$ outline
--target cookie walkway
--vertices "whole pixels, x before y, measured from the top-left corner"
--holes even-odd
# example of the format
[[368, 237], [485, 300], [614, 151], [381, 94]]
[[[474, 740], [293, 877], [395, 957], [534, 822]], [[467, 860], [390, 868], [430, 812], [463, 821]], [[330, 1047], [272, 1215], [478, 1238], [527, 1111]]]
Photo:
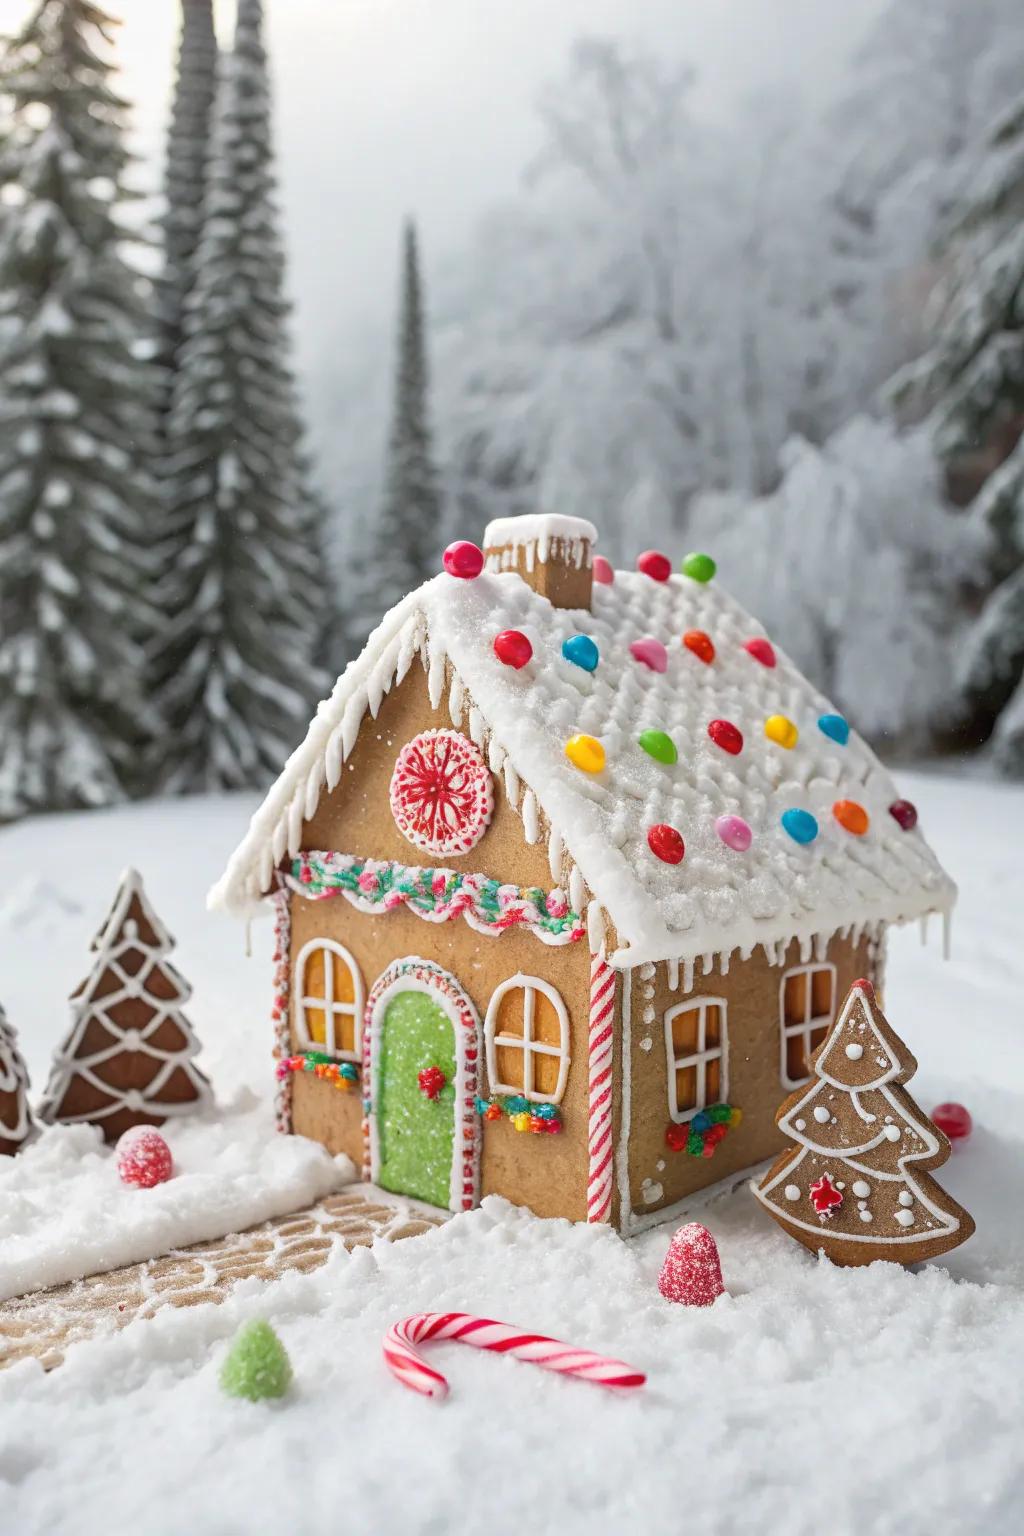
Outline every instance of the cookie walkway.
[[290, 1270], [309, 1273], [321, 1268], [337, 1245], [349, 1249], [370, 1244], [377, 1238], [395, 1241], [421, 1234], [442, 1223], [443, 1218], [356, 1188], [343, 1190], [306, 1209], [271, 1220], [245, 1231], [171, 1252], [167, 1255], [0, 1303], [0, 1370], [28, 1357], [38, 1358], [47, 1370], [59, 1366], [70, 1343], [119, 1330], [138, 1318], [149, 1318], [164, 1306], [184, 1307], [224, 1301], [237, 1281], [254, 1277], [271, 1282]]

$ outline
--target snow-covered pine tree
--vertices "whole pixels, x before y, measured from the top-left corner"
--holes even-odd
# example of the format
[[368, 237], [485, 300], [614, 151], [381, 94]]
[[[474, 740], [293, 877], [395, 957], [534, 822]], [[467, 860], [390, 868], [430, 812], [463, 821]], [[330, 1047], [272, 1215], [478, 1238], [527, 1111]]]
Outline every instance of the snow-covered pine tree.
[[126, 196], [125, 103], [111, 90], [108, 49], [114, 23], [92, 0], [38, 0], [20, 33], [6, 42], [0, 61], [0, 91], [9, 125], [0, 153], [0, 398], [0, 821], [30, 811], [110, 804], [133, 782], [146, 715], [139, 693], [142, 665], [136, 641], [146, 628], [149, 557], [156, 505], [147, 466], [153, 444], [156, 372], [138, 354], [146, 323], [137, 274], [124, 260], [125, 232], [117, 217]]
[[202, 225], [202, 209], [216, 81], [217, 53], [212, 0], [181, 0], [182, 23], [173, 109], [167, 139], [164, 178], [165, 211], [163, 216], [164, 262], [159, 288], [160, 308], [160, 360], [168, 370], [165, 400], [170, 405], [171, 371], [183, 338], [185, 301], [193, 280], [194, 260]]
[[383, 502], [373, 537], [371, 557], [362, 571], [350, 629], [352, 640], [361, 641], [385, 611], [436, 571], [441, 535], [441, 498], [432, 449], [428, 402], [429, 374], [425, 335], [425, 317], [416, 228], [412, 220], [407, 220], [403, 228], [399, 318], [392, 422], [388, 444]]
[[987, 540], [989, 594], [960, 658], [959, 685], [966, 725], [973, 735], [994, 736], [996, 765], [1009, 776], [1024, 777], [1024, 100], [997, 122], [978, 164], [973, 167], [955, 217], [947, 251], [948, 273], [937, 296], [935, 338], [930, 350], [893, 380], [889, 395], [900, 409], [931, 413], [937, 447], [947, 466], [947, 482], [955, 501], [970, 505], [971, 519]]
[[323, 624], [326, 579], [318, 507], [308, 488], [295, 383], [289, 366], [284, 261], [275, 200], [268, 67], [262, 39], [262, 0], [239, 0], [234, 50], [222, 63], [195, 281], [186, 303], [185, 340], [179, 352], [168, 431], [169, 537], [185, 546], [169, 577], [163, 603], [170, 616], [151, 658], [157, 698], [168, 724], [163, 775], [168, 787], [182, 792], [261, 784], [279, 768], [307, 723], [311, 703], [322, 683], [314, 660]]

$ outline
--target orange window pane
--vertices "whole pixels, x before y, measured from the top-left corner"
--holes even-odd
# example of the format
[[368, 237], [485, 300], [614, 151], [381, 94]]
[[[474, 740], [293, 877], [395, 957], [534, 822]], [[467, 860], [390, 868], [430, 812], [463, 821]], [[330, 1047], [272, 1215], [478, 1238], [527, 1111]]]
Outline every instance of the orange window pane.
[[696, 1053], [698, 1046], [699, 1010], [695, 1008], [688, 1008], [674, 1015], [671, 1021], [673, 1052], [678, 1057]]
[[676, 1088], [676, 1106], [678, 1112], [684, 1112], [695, 1108], [697, 1104], [697, 1071], [695, 1066], [677, 1069], [675, 1074]]
[[807, 1016], [807, 988], [808, 978], [805, 972], [786, 977], [784, 985], [784, 1016], [787, 1023], [802, 1022]]
[[326, 1016], [324, 1010], [307, 1007], [305, 1011], [305, 1019], [307, 1031], [310, 1039], [317, 1044], [326, 1044]]
[[705, 1029], [704, 1044], [706, 1048], [717, 1047], [721, 1042], [721, 1009], [716, 1005], [711, 1005], [705, 1009]]
[[334, 1029], [335, 1035], [334, 1048], [339, 1051], [343, 1051], [354, 1054], [356, 1050], [356, 1023], [354, 1014], [348, 1014], [334, 1013]]
[[553, 1095], [557, 1088], [560, 1064], [560, 1057], [533, 1053], [533, 1089], [535, 1093], [546, 1095]]
[[523, 1048], [498, 1044], [496, 1048], [496, 1068], [499, 1081], [510, 1088], [523, 1091], [525, 1087], [524, 1073], [525, 1053]]
[[[824, 1027], [815, 1029], [810, 1032], [810, 1050], [812, 1054], [817, 1049], [827, 1037], [828, 1031], [828, 1027]], [[808, 1059], [808, 1071], [812, 1065]]]
[[540, 991], [534, 991], [534, 1006], [532, 1036], [535, 1041], [561, 1048], [561, 1025], [558, 1012], [551, 1000]]
[[524, 1033], [524, 1016], [525, 994], [523, 988], [513, 988], [503, 994], [496, 1009], [496, 1034], [517, 1037], [522, 1037]]
[[720, 1102], [721, 1082], [721, 1060], [717, 1057], [706, 1062], [705, 1077], [705, 1102], [709, 1105]]
[[833, 1006], [833, 974], [830, 970], [822, 968], [811, 973], [812, 1005], [813, 1017], [831, 1017]]
[[807, 1057], [806, 1036], [802, 1031], [788, 1036], [786, 1043], [786, 1072], [789, 1079], [794, 1082], [801, 1081], [810, 1075], [810, 1065]]
[[329, 951], [329, 957], [332, 963], [334, 990], [333, 995], [335, 1002], [354, 1003], [355, 995], [354, 979], [350, 967], [341, 957]]
[[319, 948], [314, 950], [306, 957], [303, 981], [304, 995], [311, 997], [322, 998], [326, 996], [325, 983], [325, 951]]

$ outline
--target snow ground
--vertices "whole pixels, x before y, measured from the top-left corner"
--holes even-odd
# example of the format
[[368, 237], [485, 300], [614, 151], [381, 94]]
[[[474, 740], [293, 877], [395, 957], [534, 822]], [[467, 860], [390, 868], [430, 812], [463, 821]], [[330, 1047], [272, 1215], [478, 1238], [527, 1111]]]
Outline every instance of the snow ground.
[[[962, 892], [950, 963], [907, 931], [891, 944], [887, 1012], [922, 1064], [911, 1089], [926, 1108], [950, 1096], [970, 1106], [977, 1131], [937, 1176], [977, 1217], [978, 1235], [945, 1262], [910, 1274], [886, 1263], [851, 1272], [818, 1263], [776, 1229], [742, 1189], [703, 1212], [720, 1243], [729, 1296], [704, 1313], [664, 1303], [654, 1285], [669, 1233], [661, 1228], [625, 1245], [610, 1232], [538, 1220], [493, 1201], [422, 1239], [338, 1256], [315, 1276], [289, 1275], [269, 1290], [247, 1281], [224, 1306], [165, 1312], [112, 1338], [75, 1345], [65, 1365], [48, 1377], [31, 1361], [0, 1374], [0, 1536], [86, 1536], [129, 1527], [151, 1536], [234, 1536], [238, 1532], [337, 1533], [579, 1532], [728, 1533], [1017, 1533], [1024, 1524], [1024, 1469], [1019, 1449], [1024, 1390], [1024, 1053], [1018, 1027], [1024, 984], [1020, 837], [1024, 790], [948, 778], [903, 775], [901, 782]], [[251, 802], [239, 796], [28, 822], [0, 833], [0, 993], [22, 1038], [37, 1089], [67, 1018], [64, 999], [87, 965], [87, 946], [125, 862], [141, 867], [154, 903], [180, 941], [175, 960], [197, 989], [192, 1014], [220, 1100], [231, 1105], [222, 1157], [236, 1122], [260, 1183], [254, 1131], [269, 1101], [269, 925], [254, 928], [255, 961], [245, 963], [239, 931], [202, 911], [202, 894], [241, 832]], [[453, 1387], [445, 1405], [418, 1399], [390, 1379], [379, 1358], [387, 1324], [410, 1311], [451, 1309], [481, 1312], [619, 1356], [650, 1373], [645, 1390], [622, 1399], [456, 1345], [433, 1350]], [[245, 1318], [270, 1318], [291, 1353], [297, 1383], [282, 1403], [255, 1406], [222, 1397], [216, 1375], [229, 1338]], [[18, 1222], [0, 1208], [1, 1261]]]

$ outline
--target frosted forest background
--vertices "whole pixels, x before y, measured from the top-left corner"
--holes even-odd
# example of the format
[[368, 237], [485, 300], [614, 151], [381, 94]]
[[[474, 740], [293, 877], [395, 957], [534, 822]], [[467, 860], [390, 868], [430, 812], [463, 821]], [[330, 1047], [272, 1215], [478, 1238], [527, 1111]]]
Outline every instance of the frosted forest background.
[[586, 515], [600, 526], [604, 553], [629, 565], [642, 548], [711, 550], [723, 580], [885, 756], [951, 754], [988, 772], [1024, 778], [1024, 17], [1019, 0], [861, 0], [838, 9], [785, 0], [689, 5], [520, 1], [489, 17], [460, 0], [439, 12], [414, 0], [324, 8], [302, 0], [53, 0], [0, 0], [0, 672], [0, 819], [145, 795], [265, 784], [299, 739], [317, 700], [389, 604], [434, 571], [451, 537], [479, 538], [488, 517], [538, 509]]

